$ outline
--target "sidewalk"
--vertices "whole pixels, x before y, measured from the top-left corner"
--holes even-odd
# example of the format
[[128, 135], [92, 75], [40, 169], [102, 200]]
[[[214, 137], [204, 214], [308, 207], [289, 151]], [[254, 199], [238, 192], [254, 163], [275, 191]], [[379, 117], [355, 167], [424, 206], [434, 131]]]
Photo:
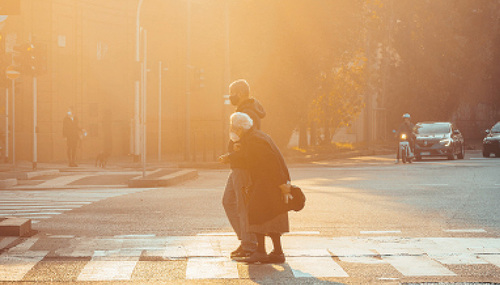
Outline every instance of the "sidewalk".
[[[0, 164], [0, 189], [18, 188], [29, 189], [47, 189], [70, 188], [79, 188], [92, 186], [109, 187], [151, 187], [171, 185], [173, 183], [164, 183], [165, 180], [173, 180], [177, 183], [181, 182], [187, 179], [191, 179], [197, 176], [196, 170], [181, 169], [174, 163], [167, 162], [157, 163], [159, 162], [148, 163], [144, 170], [141, 163], [127, 162], [118, 162], [114, 161], [105, 168], [96, 167], [93, 163], [87, 162], [80, 163], [78, 167], [70, 167], [63, 163], [39, 163], [36, 170], [33, 169], [31, 162], [22, 161], [16, 163], [15, 167], [11, 164]], [[148, 182], [142, 183], [137, 183], [137, 181], [143, 181], [145, 178]], [[136, 182], [131, 185], [132, 180]], [[157, 182], [162, 180], [162, 184]]]

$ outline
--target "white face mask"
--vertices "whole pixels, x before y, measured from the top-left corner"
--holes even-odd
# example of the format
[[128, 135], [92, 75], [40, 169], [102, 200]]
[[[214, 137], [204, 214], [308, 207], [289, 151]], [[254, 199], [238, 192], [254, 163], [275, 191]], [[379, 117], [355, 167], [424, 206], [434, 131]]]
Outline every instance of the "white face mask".
[[230, 140], [233, 140], [231, 141], [236, 142], [240, 140], [240, 136], [234, 132], [232, 131], [231, 130], [229, 134]]

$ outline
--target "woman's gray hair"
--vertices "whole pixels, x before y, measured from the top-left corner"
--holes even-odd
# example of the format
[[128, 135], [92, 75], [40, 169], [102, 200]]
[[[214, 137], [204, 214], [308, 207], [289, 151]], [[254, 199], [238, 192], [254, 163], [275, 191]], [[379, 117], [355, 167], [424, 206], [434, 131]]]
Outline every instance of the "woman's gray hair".
[[242, 128], [245, 130], [249, 130], [253, 125], [253, 121], [248, 114], [240, 112], [234, 112], [230, 117], [230, 122], [233, 127], [238, 128]]

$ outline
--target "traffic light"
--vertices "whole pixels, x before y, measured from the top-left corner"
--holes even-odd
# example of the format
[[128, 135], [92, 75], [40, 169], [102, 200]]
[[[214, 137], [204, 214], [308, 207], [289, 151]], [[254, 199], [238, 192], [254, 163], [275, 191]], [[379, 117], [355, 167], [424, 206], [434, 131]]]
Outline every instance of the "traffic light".
[[14, 47], [14, 51], [16, 52], [14, 56], [14, 64], [20, 67], [22, 71], [30, 75], [37, 75], [41, 73], [45, 72], [46, 68], [45, 55], [45, 49], [42, 44], [34, 43], [23, 43], [25, 44], [18, 45]]
[[26, 67], [25, 67], [27, 72], [32, 75], [35, 74], [36, 70], [36, 50], [33, 44], [30, 43], [27, 48], [27, 53], [26, 58], [27, 62], [26, 63]]
[[13, 47], [14, 52], [13, 57], [14, 66], [20, 67], [21, 71], [26, 71], [29, 63], [30, 62], [29, 58], [30, 56], [31, 44], [29, 43], [25, 43], [23, 44], [17, 45]]

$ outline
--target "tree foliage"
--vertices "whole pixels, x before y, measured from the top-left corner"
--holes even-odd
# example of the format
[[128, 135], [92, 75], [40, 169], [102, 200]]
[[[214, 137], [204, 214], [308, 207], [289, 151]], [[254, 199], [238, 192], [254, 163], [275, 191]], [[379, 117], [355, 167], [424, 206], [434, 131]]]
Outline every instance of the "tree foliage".
[[334, 67], [330, 71], [319, 74], [319, 86], [317, 91], [317, 95], [310, 104], [309, 113], [309, 119], [322, 127], [323, 132], [320, 136], [319, 141], [323, 144], [331, 142], [333, 136], [338, 128], [348, 126], [362, 110], [365, 105], [363, 98], [366, 82], [365, 68], [367, 59], [361, 51], [351, 54], [346, 52], [342, 57], [338, 66]]
[[[498, 61], [500, 49], [499, 36], [500, 2], [483, 0], [475, 1], [457, 1], [453, 0], [433, 1], [412, 1], [408, 0], [396, 1], [390, 0], [377, 10], [380, 20], [378, 26], [371, 30], [372, 41], [379, 43], [382, 47], [382, 66], [379, 72], [382, 79], [376, 87], [381, 93], [379, 105], [389, 110], [389, 121], [398, 121], [402, 113], [409, 112], [418, 120], [452, 120], [461, 106], [470, 105], [487, 104], [498, 110], [500, 101], [498, 78], [499, 74]], [[397, 61], [393, 58], [397, 54]]]

